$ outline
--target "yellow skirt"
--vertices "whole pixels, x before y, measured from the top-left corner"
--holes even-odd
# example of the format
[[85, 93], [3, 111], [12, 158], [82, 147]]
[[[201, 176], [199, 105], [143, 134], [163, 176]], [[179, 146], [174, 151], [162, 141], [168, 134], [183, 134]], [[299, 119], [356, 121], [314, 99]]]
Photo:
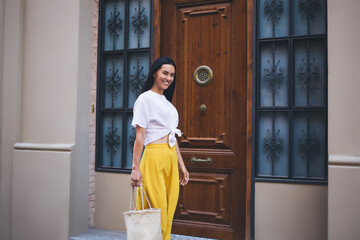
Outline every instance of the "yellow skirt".
[[[142, 181], [143, 185], [152, 207], [161, 209], [161, 221], [163, 237], [164, 240], [170, 240], [170, 237], [173, 219], [177, 204], [179, 195], [179, 177], [177, 155], [175, 147], [170, 148], [167, 142], [162, 144], [148, 144], [145, 148], [141, 161], [140, 168], [142, 175]], [[141, 209], [141, 199], [139, 189], [137, 195], [137, 208]], [[145, 208], [149, 207], [146, 201], [144, 201]]]

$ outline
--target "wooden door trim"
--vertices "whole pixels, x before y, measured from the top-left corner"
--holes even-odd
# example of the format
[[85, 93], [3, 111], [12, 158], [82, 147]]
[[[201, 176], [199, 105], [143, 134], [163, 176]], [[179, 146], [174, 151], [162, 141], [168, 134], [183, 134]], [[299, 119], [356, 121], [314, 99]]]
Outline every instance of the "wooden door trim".
[[[252, 180], [252, 153], [253, 145], [252, 147], [253, 115], [253, 61], [254, 57], [253, 53], [254, 39], [254, 9], [253, 0], [247, 0], [247, 69], [247, 107], [246, 115], [247, 113], [246, 121], [247, 125], [246, 130], [246, 198], [246, 204], [245, 235], [245, 239], [249, 240], [251, 239], [252, 211]], [[152, 61], [160, 56], [161, 42], [161, 0], [153, 0], [153, 14], [152, 49]], [[220, 2], [227, 2], [225, 1], [217, 1]]]
[[153, 0], [153, 19], [152, 38], [152, 57], [151, 61], [153, 61], [158, 58], [160, 57], [161, 41], [161, 0]]
[[247, 116], [246, 139], [246, 204], [245, 235], [245, 240], [251, 240], [252, 210], [252, 190], [252, 152], [253, 148], [252, 144], [253, 122], [253, 67], [254, 53], [253, 49], [254, 45], [254, 11], [253, 0], [247, 0]]

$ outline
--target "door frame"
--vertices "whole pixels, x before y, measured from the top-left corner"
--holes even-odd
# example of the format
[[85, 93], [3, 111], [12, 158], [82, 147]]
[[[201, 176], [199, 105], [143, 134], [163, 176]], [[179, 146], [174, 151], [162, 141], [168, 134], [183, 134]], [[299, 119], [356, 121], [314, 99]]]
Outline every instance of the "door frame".
[[[246, 30], [247, 34], [246, 38], [247, 56], [247, 87], [246, 91], [247, 95], [246, 112], [247, 116], [246, 121], [246, 188], [246, 201], [245, 212], [246, 216], [245, 223], [245, 239], [250, 240], [252, 236], [252, 228], [253, 220], [252, 222], [253, 199], [252, 195], [253, 191], [252, 178], [252, 155], [253, 147], [252, 143], [253, 127], [253, 82], [254, 38], [254, 5], [253, 0], [246, 0], [247, 8], [247, 17]], [[161, 4], [162, 0], [153, 0], [153, 15], [152, 42], [152, 58], [153, 60], [160, 57], [161, 41]], [[223, 2], [214, 0], [214, 3]], [[231, 0], [234, 1], [241, 1], [239, 0]]]

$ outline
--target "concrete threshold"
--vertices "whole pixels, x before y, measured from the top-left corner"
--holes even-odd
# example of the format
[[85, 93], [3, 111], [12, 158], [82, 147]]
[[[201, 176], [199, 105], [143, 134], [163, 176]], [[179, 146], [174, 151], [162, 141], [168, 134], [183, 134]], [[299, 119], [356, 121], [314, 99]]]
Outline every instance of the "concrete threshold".
[[[126, 240], [126, 232], [108, 230], [100, 229], [89, 229], [88, 231], [79, 235], [71, 237], [70, 238], [69, 240]], [[171, 239], [174, 240], [213, 240], [213, 239], [188, 236], [171, 234]]]

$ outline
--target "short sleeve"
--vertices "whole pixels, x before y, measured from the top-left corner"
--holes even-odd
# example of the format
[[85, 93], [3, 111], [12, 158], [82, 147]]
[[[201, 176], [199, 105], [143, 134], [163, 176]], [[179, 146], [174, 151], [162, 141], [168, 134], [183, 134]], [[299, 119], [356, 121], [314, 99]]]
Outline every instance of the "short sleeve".
[[140, 127], [147, 128], [149, 121], [149, 108], [148, 108], [146, 99], [144, 95], [140, 95], [136, 101], [135, 100], [133, 111], [133, 118], [131, 126], [136, 127], [136, 125], [139, 125]]

